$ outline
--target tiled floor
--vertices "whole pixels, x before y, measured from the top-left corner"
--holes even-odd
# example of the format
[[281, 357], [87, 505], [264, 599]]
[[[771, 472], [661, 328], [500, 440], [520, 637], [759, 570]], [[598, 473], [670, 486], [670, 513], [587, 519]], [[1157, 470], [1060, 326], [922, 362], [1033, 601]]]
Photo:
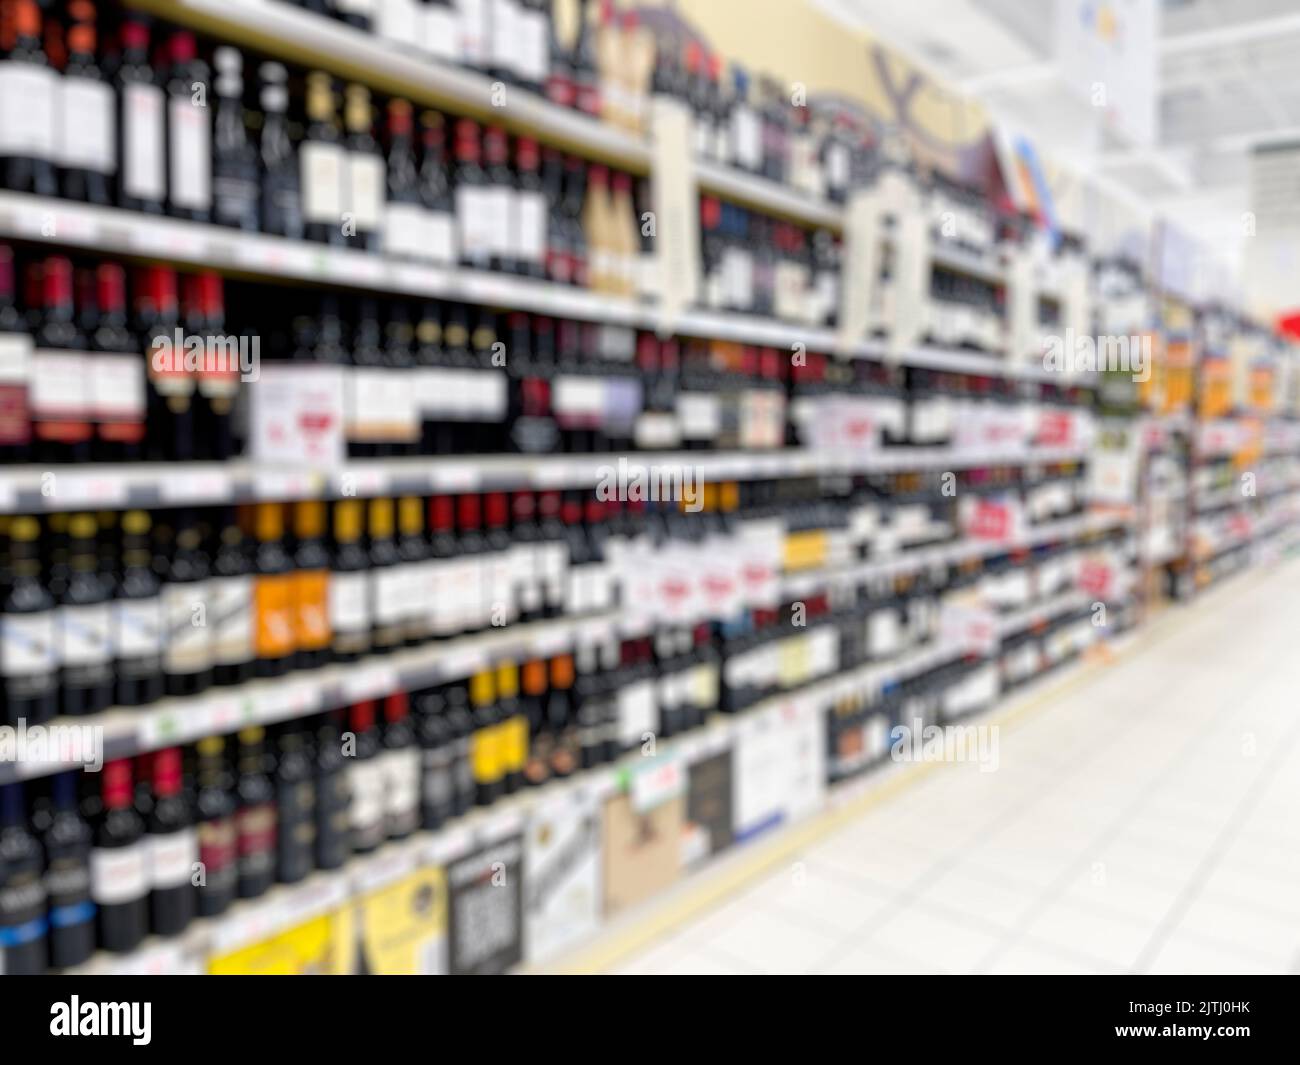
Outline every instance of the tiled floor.
[[1267, 577], [1224, 586], [1176, 616], [1118, 663], [1001, 729], [998, 771], [982, 773], [974, 763], [946, 765], [927, 773], [847, 826], [792, 855], [784, 867], [620, 964], [621, 973], [1279, 973], [1300, 971], [1300, 658], [1300, 562], [1290, 562]]

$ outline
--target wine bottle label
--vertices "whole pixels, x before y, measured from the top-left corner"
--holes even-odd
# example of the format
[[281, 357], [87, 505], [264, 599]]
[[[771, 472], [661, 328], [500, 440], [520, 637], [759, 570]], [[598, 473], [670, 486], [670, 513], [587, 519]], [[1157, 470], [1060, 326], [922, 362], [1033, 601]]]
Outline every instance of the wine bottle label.
[[508, 407], [508, 381], [504, 371], [476, 371], [475, 376], [475, 412], [478, 420], [489, 422], [499, 422], [505, 419]]
[[295, 611], [293, 574], [279, 574], [255, 577], [253, 592], [254, 618], [254, 649], [259, 658], [280, 658], [293, 652]]
[[65, 667], [81, 667], [107, 662], [111, 656], [111, 615], [109, 603], [86, 606], [63, 606], [58, 612], [60, 648], [60, 657]]
[[121, 904], [142, 898], [149, 891], [149, 850], [145, 841], [141, 840], [125, 846], [113, 848], [97, 847], [91, 851], [91, 872], [92, 896], [98, 906]]
[[452, 802], [455, 783], [452, 775], [454, 751], [450, 744], [445, 744], [438, 747], [424, 751], [422, 755], [422, 795], [424, 804], [434, 810], [445, 811], [449, 809]]
[[527, 762], [529, 745], [529, 727], [527, 718], [522, 715], [515, 715], [500, 725], [500, 749], [503, 772], [520, 772]]
[[240, 808], [236, 815], [236, 823], [239, 875], [244, 876], [260, 876], [269, 872], [273, 864], [277, 822], [275, 805], [268, 803]]
[[295, 645], [302, 650], [319, 650], [329, 646], [331, 636], [329, 614], [329, 572], [324, 570], [301, 570], [294, 575], [295, 631]]
[[409, 258], [424, 257], [426, 253], [422, 245], [427, 235], [425, 230], [427, 213], [418, 203], [389, 202], [384, 209], [383, 246], [385, 252], [393, 256]]
[[514, 0], [487, 0], [488, 14], [490, 64], [499, 70], [506, 72], [519, 73], [519, 66], [516, 54], [517, 50], [516, 39], [520, 29], [520, 12]]
[[384, 777], [385, 815], [390, 825], [390, 832], [394, 828], [408, 830], [414, 827], [418, 817], [420, 801], [421, 756], [419, 748], [412, 745], [398, 750], [384, 751], [382, 768]]
[[350, 212], [358, 232], [370, 233], [380, 230], [383, 223], [385, 184], [384, 160], [381, 155], [359, 152], [348, 152], [346, 160], [347, 182], [346, 210]]
[[29, 442], [31, 433], [29, 399], [32, 347], [30, 338], [26, 334], [0, 333], [0, 446], [23, 445]]
[[164, 93], [156, 86], [132, 83], [124, 86], [122, 103], [123, 123], [123, 170], [125, 191], [133, 198], [159, 202], [165, 194], [164, 126]]
[[521, 78], [535, 85], [546, 84], [550, 70], [549, 26], [545, 13], [537, 11], [525, 11], [516, 13], [517, 31], [515, 46], [515, 59], [517, 72]]
[[170, 132], [169, 142], [169, 170], [170, 196], [173, 203], [186, 209], [205, 211], [211, 206], [211, 129], [208, 109], [197, 105], [186, 97], [170, 99], [168, 108]]
[[459, 45], [458, 55], [461, 62], [471, 66], [483, 66], [487, 64], [490, 39], [488, 20], [489, 11], [486, 0], [453, 0], [458, 17]]
[[503, 756], [500, 725], [476, 730], [470, 738], [470, 759], [474, 779], [477, 784], [491, 784], [500, 779], [503, 772]]
[[635, 423], [633, 435], [636, 446], [644, 450], [670, 450], [679, 446], [681, 441], [681, 427], [676, 413], [653, 411], [647, 411], [638, 416]]
[[851, 159], [849, 150], [845, 144], [838, 142], [829, 142], [826, 148], [825, 159], [826, 181], [831, 190], [843, 190], [847, 188], [850, 178], [850, 167]]
[[30, 366], [30, 401], [33, 419], [41, 421], [88, 421], [92, 413], [89, 369], [87, 357], [81, 353], [37, 348], [32, 354]]
[[334, 227], [342, 225], [344, 152], [338, 144], [316, 141], [305, 141], [300, 148], [300, 158], [302, 189], [301, 196], [303, 215], [307, 222]]
[[84, 362], [89, 370], [89, 385], [90, 401], [94, 419], [100, 423], [123, 423], [140, 421], [145, 417], [146, 401], [144, 362], [139, 355], [96, 354], [85, 357]]
[[711, 441], [722, 431], [722, 414], [720, 398], [717, 394], [705, 392], [683, 392], [677, 396], [677, 414], [683, 438], [690, 440]]
[[483, 569], [479, 558], [471, 556], [453, 563], [448, 583], [447, 608], [453, 612], [459, 627], [464, 628], [478, 627], [485, 615], [484, 602], [484, 585]]
[[559, 375], [552, 381], [552, 408], [559, 423], [565, 428], [594, 428], [600, 425], [604, 414], [604, 389], [601, 379], [587, 376]]
[[377, 32], [384, 38], [407, 45], [417, 40], [418, 27], [417, 22], [417, 7], [413, 0], [379, 0], [377, 7]]
[[732, 110], [730, 155], [738, 165], [747, 169], [756, 170], [761, 167], [763, 159], [762, 124], [758, 116], [750, 107], [743, 105], [735, 105]]
[[44, 611], [32, 614], [7, 614], [0, 618], [0, 673], [7, 677], [43, 673], [56, 669], [59, 661], [59, 631], [56, 622], [56, 611]]
[[237, 848], [237, 833], [234, 818], [223, 819], [203, 822], [198, 827], [199, 861], [203, 864], [205, 884], [199, 886], [215, 891], [227, 888], [232, 884], [236, 874]]
[[387, 627], [402, 623], [409, 614], [411, 579], [406, 567], [400, 564], [377, 569], [372, 585], [373, 589], [372, 615], [376, 626]]
[[516, 220], [516, 193], [511, 187], [500, 185], [490, 185], [482, 194], [482, 199], [487, 215], [486, 220], [488, 247], [492, 254], [507, 257], [516, 256], [517, 244], [514, 231], [514, 224]]
[[46, 887], [40, 876], [33, 872], [23, 872], [10, 875], [0, 886], [0, 974], [4, 973], [2, 967], [4, 947], [36, 939], [45, 934]]
[[514, 574], [511, 551], [492, 552], [487, 558], [486, 568], [487, 588], [487, 608], [494, 622], [501, 620], [508, 624], [517, 618], [518, 612], [514, 591]]
[[173, 674], [188, 674], [202, 671], [211, 665], [212, 645], [212, 633], [209, 602], [210, 592], [208, 582], [197, 581], [164, 585], [162, 595], [167, 641], [164, 656], [164, 670]]
[[451, 60], [457, 60], [460, 43], [460, 31], [457, 13], [449, 8], [436, 4], [424, 5], [420, 39], [423, 49], [436, 57]]
[[492, 213], [498, 204], [489, 187], [477, 185], [457, 186], [455, 197], [458, 243], [464, 257], [474, 261], [482, 260], [493, 254], [497, 225]]
[[149, 835], [146, 840], [149, 853], [149, 876], [151, 886], [156, 889], [165, 889], [180, 886], [190, 881], [193, 876], [199, 857], [197, 834], [193, 828], [188, 827], [177, 831]]
[[112, 603], [112, 647], [114, 656], [122, 659], [155, 656], [161, 652], [163, 644], [163, 627], [164, 623], [161, 597], [155, 596], [142, 599], [121, 599]]
[[419, 230], [421, 243], [417, 250], [419, 256], [431, 262], [450, 265], [457, 261], [455, 218], [450, 211], [426, 210], [422, 211], [422, 218]]
[[26, 62], [0, 61], [0, 156], [30, 157], [53, 162], [55, 158], [58, 105], [57, 99], [61, 81], [51, 68]]
[[89, 903], [91, 892], [91, 875], [88, 854], [77, 854], [73, 856], [52, 858], [46, 868], [44, 876], [44, 885], [51, 904], [50, 922], [56, 927], [64, 927], [87, 920], [93, 915], [93, 907]]
[[544, 261], [546, 246], [547, 220], [547, 204], [543, 194], [536, 191], [518, 192], [514, 198], [515, 215], [512, 228], [515, 239], [514, 255], [522, 262], [540, 264]]
[[208, 582], [208, 608], [213, 631], [213, 660], [224, 665], [236, 665], [250, 661], [254, 656], [253, 625], [253, 580], [247, 575], [214, 579]]
[[353, 572], [332, 572], [329, 582], [329, 618], [331, 630], [337, 633], [354, 633], [368, 630], [370, 626], [370, 574], [365, 571]]
[[625, 748], [641, 745], [645, 733], [655, 734], [659, 728], [658, 709], [655, 698], [655, 688], [652, 681], [644, 680], [629, 685], [620, 690], [617, 697], [617, 735], [621, 746]]
[[86, 169], [103, 174], [113, 174], [116, 169], [116, 123], [114, 94], [110, 86], [101, 82], [81, 77], [65, 77], [61, 84], [58, 130], [57, 158], [61, 166]]
[[353, 759], [348, 768], [348, 775], [351, 791], [351, 802], [349, 810], [349, 825], [360, 838], [367, 839], [382, 829], [387, 781], [382, 761], [378, 756], [365, 759]]

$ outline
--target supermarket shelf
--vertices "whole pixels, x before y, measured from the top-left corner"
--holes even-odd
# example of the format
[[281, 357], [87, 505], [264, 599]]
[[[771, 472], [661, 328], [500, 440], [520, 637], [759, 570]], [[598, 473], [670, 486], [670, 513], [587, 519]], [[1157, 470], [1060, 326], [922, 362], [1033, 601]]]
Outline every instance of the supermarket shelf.
[[220, 463], [155, 463], [83, 465], [50, 469], [31, 465], [0, 470], [0, 512], [21, 513], [99, 508], [193, 506], [325, 497], [395, 495], [594, 486], [617, 473], [623, 461], [628, 471], [680, 469], [685, 476], [710, 481], [775, 478], [841, 473], [880, 473], [919, 470], [954, 470], [997, 465], [1028, 466], [1082, 461], [1087, 453], [1076, 449], [996, 451], [913, 448], [852, 453], [792, 448], [761, 452], [684, 452], [530, 456], [426, 457], [348, 462], [332, 470], [260, 465], [243, 461]]
[[[117, 708], [88, 718], [58, 718], [49, 725], [99, 728], [105, 761], [167, 746], [188, 743], [206, 735], [228, 733], [249, 725], [269, 725], [403, 690], [410, 691], [467, 677], [500, 657], [551, 657], [579, 642], [601, 639], [613, 631], [630, 637], [644, 633], [639, 625], [612, 613], [585, 617], [552, 619], [453, 639], [420, 648], [233, 687], [213, 689], [198, 697], [169, 699], [137, 709]], [[65, 759], [48, 750], [49, 758], [28, 757], [20, 762], [0, 763], [0, 783], [48, 774], [85, 759]]]
[[[465, 678], [499, 658], [551, 657], [580, 642], [599, 641], [615, 631], [622, 637], [647, 633], [650, 621], [629, 619], [616, 612], [585, 617], [552, 619], [459, 638], [393, 654], [208, 692], [198, 698], [170, 699], [139, 709], [118, 708], [88, 719], [58, 719], [51, 724], [99, 728], [104, 760], [130, 756], [142, 751], [191, 742], [205, 735], [227, 733], [248, 725], [266, 725], [309, 715], [400, 690], [410, 691]], [[832, 584], [860, 583], [875, 578], [916, 573], [936, 565], [950, 565], [1052, 542], [1098, 534], [1121, 524], [1109, 516], [1091, 516], [1045, 525], [1019, 543], [962, 543], [918, 550], [889, 560], [852, 567], [786, 576], [781, 582], [782, 598], [796, 598]], [[0, 783], [48, 774], [77, 761], [55, 757], [52, 751], [49, 758], [0, 764]]]
[[506, 87], [503, 106], [494, 105], [494, 78], [433, 57], [423, 52], [279, 0], [127, 0], [130, 5], [163, 18], [294, 63], [324, 69], [340, 77], [354, 79], [379, 90], [423, 104], [478, 118], [629, 170], [646, 172], [651, 157], [647, 144], [619, 128], [568, 108], [558, 107], [538, 95], [513, 86]]
[[1030, 530], [1028, 535], [1016, 541], [979, 541], [965, 540], [901, 553], [894, 557], [857, 564], [828, 571], [824, 570], [788, 575], [782, 579], [782, 595], [790, 599], [809, 595], [829, 585], [854, 586], [921, 573], [933, 567], [950, 566], [995, 557], [1060, 541], [1094, 536], [1128, 526], [1123, 516], [1099, 514], [1049, 523]]
[[843, 227], [844, 213], [840, 207], [828, 201], [816, 199], [801, 191], [736, 169], [705, 161], [698, 161], [695, 167], [697, 182], [702, 190], [755, 209], [763, 213], [777, 215], [810, 226], [819, 226], [838, 230]]
[[[0, 236], [221, 272], [235, 276], [353, 288], [400, 295], [440, 299], [646, 329], [662, 329], [663, 317], [653, 306], [555, 283], [487, 271], [412, 262], [356, 250], [239, 231], [229, 228], [0, 190]], [[678, 334], [789, 348], [797, 344], [813, 351], [839, 351], [840, 339], [833, 330], [740, 313], [687, 310], [672, 320], [671, 327]], [[1009, 363], [993, 355], [923, 346], [894, 357], [882, 342], [865, 341], [850, 348], [848, 355], [952, 372], [1061, 383], [1060, 375], [1033, 365]]]
[[[485, 810], [476, 810], [435, 832], [418, 832], [408, 840], [388, 844], [372, 854], [354, 858], [341, 870], [315, 873], [299, 884], [277, 886], [260, 899], [236, 903], [225, 916], [197, 923], [185, 934], [172, 941], [153, 937], [127, 956], [99, 953], [74, 973], [90, 975], [165, 974], [200, 969], [208, 956], [224, 954], [263, 940], [343, 904], [349, 898], [384, 887], [422, 866], [444, 866], [467, 852], [520, 832], [533, 808], [568, 791], [583, 791], [599, 799], [613, 794], [623, 776], [647, 764], [638, 751], [616, 762], [506, 799]], [[960, 648], [938, 645], [913, 650], [890, 663], [866, 666], [812, 683], [797, 691], [775, 696], [737, 716], [716, 715], [704, 727], [661, 743], [654, 766], [673, 761], [689, 765], [732, 747], [743, 736], [770, 728], [782, 717], [819, 712], [842, 692], [873, 690], [927, 671], [961, 656]]]
[[945, 243], [940, 241], [933, 246], [931, 254], [933, 263], [945, 269], [997, 284], [1006, 283], [1006, 271], [996, 250], [979, 253]]
[[1001, 640], [1016, 633], [1036, 627], [1058, 616], [1085, 608], [1095, 600], [1080, 592], [1072, 591], [1053, 597], [1049, 602], [1036, 604], [1030, 607], [999, 617], [998, 622], [998, 635]]
[[239, 231], [229, 228], [18, 193], [0, 192], [0, 235], [221, 271], [242, 276], [353, 287], [375, 291], [452, 300], [627, 325], [645, 323], [648, 312], [635, 302], [557, 284], [497, 273], [409, 262], [356, 250]]

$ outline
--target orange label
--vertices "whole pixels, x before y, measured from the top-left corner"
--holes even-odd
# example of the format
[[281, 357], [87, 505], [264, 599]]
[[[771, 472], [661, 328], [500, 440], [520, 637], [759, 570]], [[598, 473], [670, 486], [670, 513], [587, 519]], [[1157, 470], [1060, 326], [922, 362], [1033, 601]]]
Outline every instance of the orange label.
[[294, 574], [295, 627], [294, 634], [297, 647], [304, 650], [318, 650], [329, 646], [331, 637], [328, 610], [328, 570], [305, 570]]
[[1205, 360], [1202, 366], [1202, 378], [1200, 414], [1203, 418], [1217, 418], [1225, 415], [1231, 410], [1232, 404], [1230, 365], [1226, 359], [1211, 358]]
[[260, 658], [279, 658], [291, 653], [295, 649], [294, 638], [294, 576], [289, 574], [256, 577], [254, 591], [255, 629], [255, 651]]

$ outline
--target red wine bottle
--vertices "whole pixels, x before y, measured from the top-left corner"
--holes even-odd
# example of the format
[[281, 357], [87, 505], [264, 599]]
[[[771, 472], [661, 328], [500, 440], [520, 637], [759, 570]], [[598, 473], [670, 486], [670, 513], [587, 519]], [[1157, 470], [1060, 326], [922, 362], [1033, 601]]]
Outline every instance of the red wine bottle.
[[341, 732], [338, 721], [341, 711], [323, 716], [316, 730], [314, 773], [315, 789], [315, 864], [318, 869], [326, 870], [338, 868], [344, 864], [351, 852], [350, 822], [349, 817], [350, 789], [347, 759], [343, 755]]
[[304, 239], [305, 233], [298, 157], [291, 138], [286, 116], [288, 107], [287, 72], [280, 63], [265, 62], [259, 67], [262, 120], [258, 144], [260, 179], [260, 228], [262, 232], [295, 240]]
[[497, 220], [492, 215], [495, 204], [487, 174], [481, 164], [480, 127], [471, 119], [460, 119], [455, 126], [455, 151], [454, 196], [460, 264], [484, 270], [490, 266], [494, 249], [494, 233]]
[[196, 901], [194, 877], [199, 868], [199, 852], [197, 836], [188, 802], [182, 789], [181, 753], [179, 748], [169, 748], [156, 752], [152, 766], [154, 802], [148, 823], [148, 839], [150, 859], [150, 908], [153, 933], [164, 936], [177, 935], [183, 932], [195, 915]]
[[353, 753], [347, 763], [347, 774], [351, 799], [349, 818], [351, 851], [362, 854], [375, 850], [385, 839], [384, 803], [386, 785], [375, 726], [375, 702], [365, 701], [352, 705], [348, 718]]
[[289, 723], [281, 728], [277, 737], [275, 779], [277, 822], [276, 879], [283, 883], [297, 883], [307, 876], [315, 865], [316, 810], [314, 765], [304, 732], [298, 723]]
[[95, 779], [88, 774], [71, 771], [58, 774], [51, 778], [49, 801], [33, 816], [33, 825], [39, 835], [45, 854], [44, 880], [49, 904], [49, 941], [51, 966], [58, 969], [79, 965], [93, 954], [95, 947], [95, 908], [91, 895], [90, 859], [94, 833], [78, 809], [78, 781]]
[[418, 192], [423, 213], [417, 257], [445, 265], [453, 265], [457, 260], [455, 226], [455, 205], [447, 170], [445, 121], [440, 113], [425, 110], [421, 115], [421, 136], [422, 152], [418, 183]]
[[206, 94], [209, 72], [207, 64], [198, 57], [194, 35], [187, 31], [173, 31], [168, 48], [169, 69], [165, 87], [167, 99], [168, 211], [174, 216], [195, 221], [209, 221], [212, 210], [212, 122]]
[[184, 344], [176, 345], [180, 334], [176, 273], [168, 267], [150, 266], [142, 270], [136, 301], [136, 330], [144, 347], [149, 387], [147, 420], [149, 456], [156, 461], [178, 460], [185, 461], [193, 458], [193, 428], [192, 407], [195, 379], [186, 368]]
[[165, 562], [160, 560], [155, 566], [166, 576], [162, 592], [166, 639], [163, 661], [165, 691], [168, 696], [181, 697], [197, 695], [211, 686], [213, 678], [213, 631], [208, 618], [211, 608], [208, 558], [202, 547], [202, 535], [191, 512], [183, 511], [177, 514], [173, 529], [163, 528], [163, 539], [170, 537], [170, 554]]
[[235, 347], [235, 338], [224, 337], [225, 319], [223, 281], [214, 271], [187, 276], [187, 331], [193, 335], [221, 340], [221, 344], [205, 344], [204, 360], [197, 376], [194, 419], [199, 445], [194, 456], [224, 462], [235, 454], [233, 411], [238, 395], [243, 367], [243, 340]]
[[384, 699], [380, 758], [385, 783], [384, 803], [385, 836], [391, 840], [405, 839], [419, 828], [421, 819], [420, 796], [421, 759], [409, 715], [409, 697], [404, 691], [391, 694]]
[[149, 922], [149, 864], [143, 822], [133, 805], [132, 772], [129, 760], [107, 762], [102, 769], [101, 801], [98, 805], [98, 821], [91, 857], [92, 894], [97, 910], [100, 947], [113, 953], [127, 953], [137, 948], [147, 934]]
[[59, 78], [41, 44], [41, 12], [34, 0], [12, 0], [7, 13], [10, 23], [4, 39], [0, 39], [0, 99], [5, 105], [0, 123], [0, 186], [10, 190], [50, 197], [59, 195], [55, 164], [57, 154], [55, 137]]
[[377, 498], [370, 500], [367, 508], [368, 550], [369, 566], [372, 572], [370, 610], [372, 624], [370, 646], [372, 653], [388, 653], [400, 647], [403, 640], [402, 593], [397, 587], [397, 582], [405, 579], [395, 537], [394, 507], [392, 499]]
[[336, 94], [333, 79], [326, 73], [315, 71], [308, 75], [306, 94], [307, 132], [299, 150], [301, 197], [306, 239], [336, 246], [347, 244], [343, 229], [346, 192], [346, 162], [338, 120]]
[[102, 263], [93, 272], [85, 271], [84, 294], [79, 297], [80, 315], [90, 351], [86, 359], [89, 369], [92, 410], [97, 433], [96, 456], [112, 461], [137, 461], [142, 457], [146, 411], [145, 377], [137, 339], [127, 327], [125, 268], [116, 263]]
[[22, 785], [16, 782], [0, 785], [0, 964], [2, 973], [17, 975], [39, 975], [45, 972], [48, 962], [47, 889], [42, 875], [44, 863], [40, 845], [27, 828]]
[[347, 242], [351, 247], [378, 251], [382, 244], [382, 225], [384, 205], [385, 169], [383, 154], [373, 134], [373, 112], [369, 90], [362, 85], [350, 84], [346, 88], [344, 113], [345, 185], [344, 201]]
[[333, 546], [329, 593], [329, 607], [333, 659], [342, 662], [350, 662], [369, 652], [371, 645], [371, 577], [366, 549], [361, 542], [363, 506], [360, 500], [348, 499], [335, 504], [333, 519]]
[[421, 752], [420, 789], [420, 825], [426, 831], [436, 831], [452, 816], [454, 787], [453, 769], [455, 753], [454, 737], [446, 715], [446, 700], [441, 689], [433, 688], [417, 693], [414, 698], [415, 714], [415, 736]]
[[43, 578], [40, 544], [40, 527], [36, 517], [22, 516], [13, 519], [9, 526], [7, 563], [0, 578], [3, 582], [3, 597], [0, 601], [0, 704], [4, 709], [5, 725], [16, 726], [20, 720], [30, 725], [46, 722], [57, 714], [59, 699], [59, 672], [57, 615], [55, 602]]
[[110, 205], [112, 197], [112, 184], [117, 167], [116, 122], [114, 94], [96, 60], [95, 9], [90, 0], [75, 0], [67, 6], [72, 22], [67, 31], [68, 58], [59, 90], [58, 154], [62, 193], [67, 198], [102, 206]]
[[216, 49], [213, 57], [216, 73], [214, 85], [217, 101], [213, 132], [213, 166], [212, 189], [214, 223], [256, 233], [259, 227], [259, 165], [258, 152], [249, 136], [245, 120], [243, 102], [244, 88], [241, 53], [234, 48], [224, 45]]
[[236, 821], [237, 803], [233, 788], [234, 781], [226, 763], [224, 738], [210, 735], [199, 741], [197, 748], [196, 784], [197, 790], [195, 805], [198, 828], [199, 859], [203, 868], [203, 875], [197, 887], [197, 913], [209, 918], [223, 913], [236, 898], [238, 871], [238, 839]]
[[275, 790], [269, 775], [264, 744], [264, 730], [260, 727], [250, 727], [239, 731], [238, 740], [236, 796], [237, 800], [236, 825], [238, 841], [238, 894], [241, 899], [255, 898], [265, 893], [274, 881], [277, 829]]
[[236, 520], [234, 508], [228, 508], [219, 522], [210, 578], [207, 582], [207, 602], [212, 615], [213, 646], [212, 651], [214, 684], [225, 686], [241, 684], [253, 677], [255, 654], [253, 631], [253, 567], [248, 539]]
[[61, 256], [49, 256], [40, 264], [32, 264], [29, 274], [35, 350], [30, 363], [32, 413], [38, 459], [54, 463], [88, 461], [92, 435], [90, 383], [87, 378], [86, 339], [75, 320], [73, 297], [73, 272], [70, 260]]
[[164, 621], [160, 579], [154, 570], [150, 541], [151, 520], [146, 510], [127, 511], [121, 518], [120, 574], [117, 583], [117, 595], [112, 605], [113, 617], [112, 621], [114, 672], [116, 678], [115, 703], [124, 706], [146, 705], [161, 698], [164, 690], [162, 663]]
[[61, 712], [69, 716], [84, 716], [101, 712], [111, 706], [114, 687], [112, 641], [111, 593], [100, 572], [96, 539], [97, 529], [95, 518], [89, 514], [76, 514], [68, 521], [68, 551], [67, 574], [58, 612], [62, 693]]
[[30, 404], [32, 337], [16, 302], [16, 279], [13, 251], [9, 245], [0, 245], [0, 463], [22, 462], [29, 458], [32, 428]]
[[155, 214], [163, 213], [166, 190], [166, 100], [155, 70], [149, 60], [149, 29], [143, 22], [130, 18], [120, 27], [121, 57], [114, 80], [116, 93], [120, 103], [117, 202], [120, 207]]

